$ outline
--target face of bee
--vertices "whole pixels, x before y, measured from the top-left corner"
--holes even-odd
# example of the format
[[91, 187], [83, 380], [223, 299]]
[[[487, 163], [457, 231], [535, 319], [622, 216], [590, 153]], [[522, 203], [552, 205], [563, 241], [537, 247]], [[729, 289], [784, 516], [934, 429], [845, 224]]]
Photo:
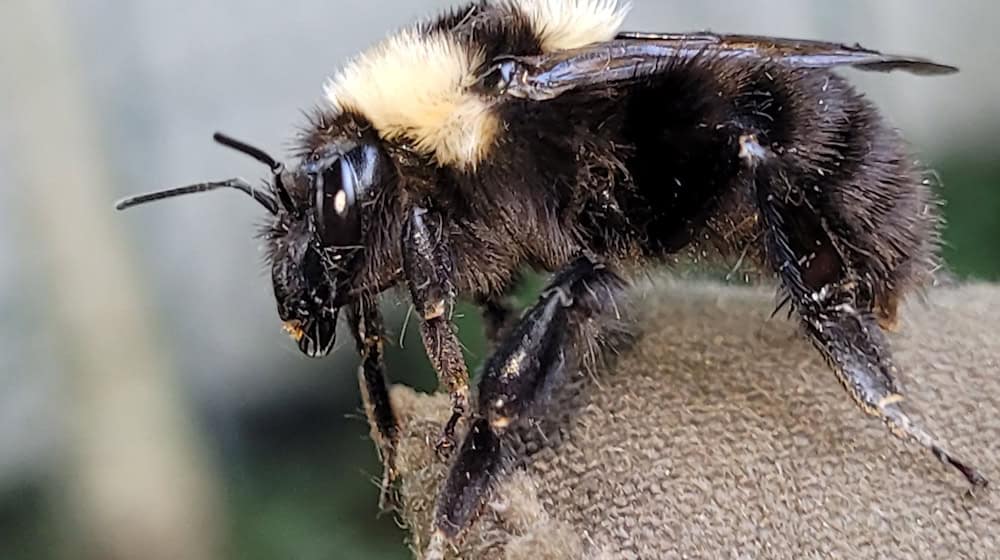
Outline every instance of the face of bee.
[[279, 317], [302, 352], [312, 357], [324, 356], [333, 349], [339, 308], [349, 302], [352, 283], [364, 250], [363, 244], [362, 201], [389, 176], [386, 156], [375, 143], [362, 143], [357, 145], [331, 146], [314, 152], [305, 158], [297, 170], [281, 173], [274, 179], [282, 185], [274, 190], [287, 192], [287, 197], [279, 196], [280, 207], [273, 223], [265, 234], [269, 244], [272, 279]]

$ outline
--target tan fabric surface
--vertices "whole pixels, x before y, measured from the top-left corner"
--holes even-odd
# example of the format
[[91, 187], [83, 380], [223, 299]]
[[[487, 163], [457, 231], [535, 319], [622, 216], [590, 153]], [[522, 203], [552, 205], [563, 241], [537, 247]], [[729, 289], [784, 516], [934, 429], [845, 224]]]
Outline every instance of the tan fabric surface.
[[[512, 469], [456, 552], [462, 558], [550, 559], [595, 558], [1000, 558], [1000, 502], [995, 495], [1000, 471], [1000, 288], [981, 285], [933, 289], [926, 302], [913, 301], [903, 309], [902, 331], [891, 337], [912, 415], [990, 478], [994, 486], [969, 498], [965, 480], [921, 448], [892, 437], [881, 423], [858, 410], [821, 358], [783, 315], [768, 320], [775, 303], [772, 290], [668, 282], [637, 290], [643, 335], [610, 370], [571, 385], [548, 409], [559, 416], [543, 446], [528, 442], [531, 453], [525, 469]], [[421, 396], [398, 386], [392, 394], [404, 428], [400, 460], [404, 519], [413, 529], [413, 549], [423, 551], [435, 493], [447, 467], [436, 459], [430, 446], [450, 412], [446, 396]]]

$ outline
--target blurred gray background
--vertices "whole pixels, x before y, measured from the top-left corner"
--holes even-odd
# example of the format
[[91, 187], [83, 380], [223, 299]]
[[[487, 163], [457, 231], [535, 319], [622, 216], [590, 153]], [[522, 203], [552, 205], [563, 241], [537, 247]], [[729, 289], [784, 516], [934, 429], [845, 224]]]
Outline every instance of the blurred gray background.
[[[346, 335], [337, 343], [346, 350], [319, 362], [303, 358], [280, 330], [255, 231], [264, 215], [247, 197], [225, 193], [178, 199], [117, 215], [111, 203], [122, 195], [214, 178], [265, 176], [258, 163], [210, 142], [217, 129], [282, 155], [302, 114], [320, 98], [322, 83], [348, 56], [415, 17], [452, 5], [441, 1], [301, 1], [3, 0], [0, 6], [0, 269], [0, 558], [407, 558], [404, 534], [389, 516], [376, 517], [378, 466], [360, 413], [353, 351]], [[946, 3], [929, 0], [754, 2], [636, 0], [625, 28], [650, 31], [715, 30], [859, 42], [882, 50], [922, 55], [962, 67], [962, 74], [941, 78], [852, 74], [927, 161], [940, 171], [949, 220], [946, 255], [959, 276], [1000, 280], [1000, 158], [995, 136], [1000, 130], [1000, 77], [995, 68], [1000, 46], [995, 32], [1000, 6], [984, 0]], [[434, 386], [416, 336], [393, 350], [389, 364], [392, 377], [428, 390]], [[473, 364], [483, 358], [479, 327], [470, 309], [458, 324]], [[406, 307], [389, 297], [389, 327], [397, 336]]]

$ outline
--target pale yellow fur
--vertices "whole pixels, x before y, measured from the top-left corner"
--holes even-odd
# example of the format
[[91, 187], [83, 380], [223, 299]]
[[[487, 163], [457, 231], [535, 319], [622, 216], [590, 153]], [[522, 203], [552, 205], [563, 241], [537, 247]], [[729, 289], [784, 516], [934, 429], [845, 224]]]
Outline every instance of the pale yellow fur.
[[630, 8], [630, 3], [616, 0], [513, 0], [512, 2], [532, 23], [534, 29], [542, 40], [542, 48], [547, 52], [574, 48], [597, 42], [607, 41], [614, 38], [621, 26]]
[[[409, 139], [417, 150], [432, 156], [442, 165], [473, 168], [488, 154], [502, 125], [487, 101], [468, 90], [475, 78], [474, 72], [484, 62], [483, 53], [473, 52], [448, 32], [419, 33], [412, 28], [397, 33], [359, 55], [327, 82], [325, 89], [326, 97], [336, 110], [356, 113], [368, 119], [383, 138], [388, 140]], [[544, 50], [549, 51], [576, 47], [613, 38], [629, 7], [614, 0], [507, 0], [498, 4], [511, 6], [525, 14], [541, 39]]]
[[326, 96], [337, 110], [354, 112], [367, 118], [385, 139], [410, 138], [418, 150], [431, 154], [443, 165], [474, 166], [484, 155], [496, 134], [498, 120], [485, 101], [467, 91], [473, 77], [473, 72], [483, 61], [481, 53], [472, 53], [447, 33], [421, 34], [405, 29], [358, 56], [326, 84]]

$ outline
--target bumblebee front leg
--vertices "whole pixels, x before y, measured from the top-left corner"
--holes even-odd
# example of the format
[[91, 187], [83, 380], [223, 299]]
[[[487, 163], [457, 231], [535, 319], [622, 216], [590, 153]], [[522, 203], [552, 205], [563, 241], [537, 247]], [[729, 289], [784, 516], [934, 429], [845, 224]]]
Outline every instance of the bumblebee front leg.
[[459, 341], [450, 320], [456, 297], [456, 292], [452, 278], [453, 273], [449, 253], [440, 238], [440, 232], [435, 231], [425, 219], [427, 211], [418, 207], [412, 210], [403, 232], [403, 258], [405, 278], [414, 304], [420, 317], [420, 332], [425, 349], [440, 382], [446, 386], [451, 398], [453, 412], [435, 447], [440, 454], [447, 454], [455, 445], [454, 431], [458, 421], [468, 412], [469, 390], [468, 385], [469, 375]]
[[530, 416], [561, 377], [569, 363], [571, 369], [582, 358], [581, 349], [590, 347], [584, 339], [590, 332], [588, 322], [605, 310], [614, 307], [613, 299], [623, 286], [620, 278], [604, 267], [586, 258], [579, 258], [556, 276], [537, 302], [513, 327], [487, 362], [479, 385], [476, 416], [438, 496], [428, 558], [440, 557], [444, 545], [469, 526], [486, 500], [492, 483], [501, 471], [501, 442], [509, 427], [522, 417]]
[[879, 323], [875, 293], [890, 291], [890, 286], [876, 286], [878, 275], [870, 272], [876, 266], [887, 267], [886, 263], [872, 263], [873, 254], [859, 251], [830, 224], [838, 219], [839, 208], [831, 206], [811, 189], [803, 189], [790, 178], [800, 175], [776, 154], [760, 145], [751, 134], [740, 138], [740, 157], [744, 160], [745, 176], [755, 194], [762, 223], [768, 258], [812, 342], [830, 363], [839, 381], [865, 412], [882, 419], [895, 436], [914, 441], [931, 451], [940, 461], [955, 468], [975, 487], [987, 486], [986, 478], [966, 462], [958, 459], [937, 439], [910, 418], [901, 404], [904, 399], [895, 380], [897, 369]]
[[383, 509], [393, 504], [392, 495], [392, 487], [396, 477], [396, 456], [399, 436], [398, 423], [390, 401], [383, 358], [384, 344], [384, 335], [382, 317], [374, 301], [365, 298], [349, 307], [348, 321], [361, 358], [359, 369], [359, 380], [364, 408], [370, 425], [374, 428], [373, 433], [384, 469], [380, 495], [379, 506]]

